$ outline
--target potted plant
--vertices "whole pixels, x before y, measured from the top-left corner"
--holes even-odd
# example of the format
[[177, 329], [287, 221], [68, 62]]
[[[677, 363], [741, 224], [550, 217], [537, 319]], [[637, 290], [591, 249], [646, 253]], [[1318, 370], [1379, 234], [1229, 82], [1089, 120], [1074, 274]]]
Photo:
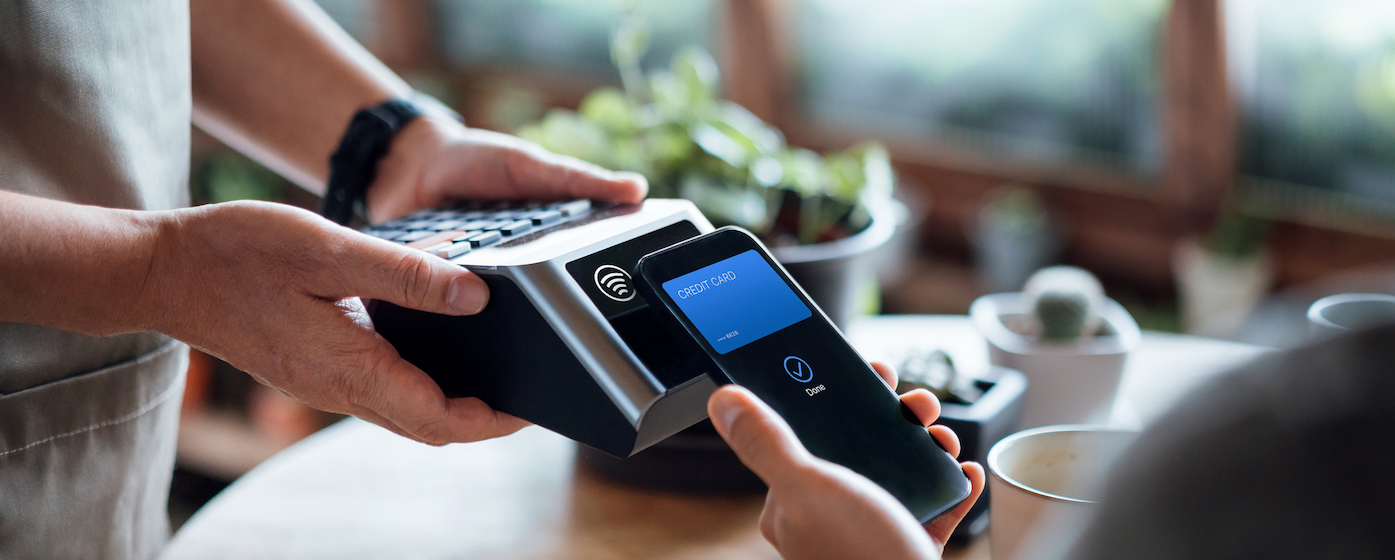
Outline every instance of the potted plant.
[[[599, 88], [588, 95], [575, 111], [553, 108], [540, 121], [523, 126], [516, 134], [551, 150], [613, 169], [640, 172], [649, 180], [651, 196], [684, 198], [693, 202], [716, 226], [737, 225], [755, 233], [837, 326], [845, 327], [863, 306], [868, 288], [875, 289], [874, 273], [881, 258], [879, 252], [896, 233], [898, 210], [892, 195], [894, 179], [887, 150], [872, 142], [827, 155], [788, 146], [782, 133], [741, 106], [718, 97], [720, 77], [715, 60], [701, 48], [689, 47], [676, 51], [669, 67], [644, 74], [638, 63], [647, 49], [647, 30], [631, 19], [612, 34], [611, 52], [624, 88]], [[740, 463], [709, 423], [705, 421], [623, 461], [583, 447], [579, 452], [580, 463], [611, 480], [647, 488], [694, 493], [733, 493], [763, 491], [764, 485]]]
[[[994, 444], [1017, 430], [1022, 414], [1027, 381], [1023, 373], [996, 365], [981, 375], [969, 375], [956, 368], [951, 358], [941, 350], [928, 353], [911, 353], [898, 366], [900, 379], [896, 392], [903, 393], [920, 388], [930, 390], [941, 402], [941, 414], [938, 423], [947, 426], [955, 432], [961, 443], [960, 460], [970, 460], [986, 464], [987, 454]], [[954, 533], [954, 538], [965, 538], [981, 534], [988, 524], [987, 508], [989, 501], [986, 492], [967, 514]]]
[[739, 105], [720, 98], [718, 66], [709, 54], [696, 46], [677, 50], [669, 67], [644, 74], [638, 65], [647, 45], [643, 29], [631, 22], [619, 28], [612, 38], [612, 56], [622, 79], [623, 89], [600, 88], [587, 95], [576, 111], [552, 109], [540, 121], [522, 126], [516, 134], [555, 152], [570, 155], [608, 168], [642, 173], [649, 180], [651, 196], [689, 199], [717, 226], [736, 225], [755, 233], [836, 324], [843, 328], [861, 310], [864, 290], [872, 282], [880, 250], [896, 233], [898, 210], [892, 196], [894, 177], [887, 151], [877, 143], [865, 143], [827, 156], [787, 145], [781, 132]]
[[971, 305], [970, 314], [974, 324], [988, 342], [991, 364], [1021, 371], [1028, 380], [1021, 429], [1053, 424], [1080, 423], [1102, 423], [1109, 419], [1128, 353], [1138, 346], [1141, 335], [1136, 322], [1122, 306], [1105, 296], [1097, 279], [1087, 271], [1075, 267], [1057, 266], [1040, 270], [1028, 280], [1023, 292], [990, 294], [980, 297]]
[[1173, 252], [1173, 270], [1178, 288], [1183, 325], [1187, 333], [1224, 338], [1233, 335], [1241, 326], [1250, 313], [1266, 294], [1273, 281], [1273, 264], [1266, 247], [1268, 223], [1262, 219], [1245, 216], [1235, 211], [1225, 211], [1212, 231], [1204, 240], [1190, 238], [1179, 241]]

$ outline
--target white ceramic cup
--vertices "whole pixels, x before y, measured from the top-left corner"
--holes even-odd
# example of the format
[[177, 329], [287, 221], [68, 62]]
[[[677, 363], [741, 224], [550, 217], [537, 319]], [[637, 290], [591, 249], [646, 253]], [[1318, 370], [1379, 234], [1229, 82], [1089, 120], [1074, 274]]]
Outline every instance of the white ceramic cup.
[[1395, 295], [1368, 293], [1346, 293], [1324, 297], [1313, 303], [1308, 310], [1309, 330], [1311, 338], [1318, 339], [1338, 335], [1350, 330], [1378, 324], [1395, 322]]
[[1059, 527], [1084, 524], [1099, 498], [1109, 466], [1138, 434], [1133, 432], [1086, 425], [1055, 425], [1026, 430], [1009, 436], [993, 446], [987, 457], [991, 495], [990, 512], [990, 535], [993, 560], [1036, 557], [1029, 548], [1042, 539], [1034, 531], [1050, 526]]

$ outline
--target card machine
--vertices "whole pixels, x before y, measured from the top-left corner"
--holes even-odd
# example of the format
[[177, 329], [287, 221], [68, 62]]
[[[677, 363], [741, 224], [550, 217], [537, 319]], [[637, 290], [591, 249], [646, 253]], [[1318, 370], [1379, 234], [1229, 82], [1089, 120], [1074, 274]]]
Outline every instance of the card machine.
[[428, 210], [367, 229], [367, 233], [435, 253], [478, 274], [490, 288], [490, 300], [484, 311], [472, 316], [447, 316], [408, 309], [381, 301], [370, 302], [369, 309], [376, 331], [393, 345], [403, 358], [429, 374], [449, 396], [476, 396], [491, 406], [618, 457], [628, 457], [706, 418], [706, 399], [716, 387], [706, 374], [716, 367], [691, 337], [677, 336], [637, 292], [630, 272], [642, 256], [714, 229], [689, 200], [649, 199], [640, 204], [594, 205], [581, 201], [548, 204], [460, 203], [448, 208]]

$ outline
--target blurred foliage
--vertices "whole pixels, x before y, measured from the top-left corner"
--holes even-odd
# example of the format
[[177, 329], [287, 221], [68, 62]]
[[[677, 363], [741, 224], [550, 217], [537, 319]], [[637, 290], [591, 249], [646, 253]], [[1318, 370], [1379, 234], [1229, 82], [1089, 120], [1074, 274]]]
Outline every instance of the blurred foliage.
[[1385, 0], [1236, 0], [1230, 8], [1232, 24], [1245, 32], [1228, 38], [1239, 54], [1234, 62], [1242, 109], [1240, 171], [1249, 176], [1303, 186], [1312, 192], [1333, 191], [1365, 199], [1395, 202], [1395, 4]]
[[1210, 253], [1231, 260], [1240, 260], [1259, 254], [1266, 244], [1270, 227], [1268, 220], [1243, 214], [1229, 207], [1224, 209], [1216, 224], [1205, 240], [1205, 246]]
[[897, 394], [904, 394], [915, 389], [926, 389], [936, 396], [941, 403], [961, 405], [971, 405], [982, 397], [984, 391], [977, 386], [973, 377], [962, 373], [957, 369], [951, 357], [942, 350], [935, 350], [928, 353], [913, 353], [905, 358], [896, 368], [900, 379], [896, 389]]
[[773, 244], [808, 244], [842, 238], [862, 230], [870, 220], [864, 202], [889, 199], [894, 181], [888, 153], [880, 144], [866, 143], [826, 157], [809, 150], [789, 147], [780, 132], [741, 106], [720, 98], [720, 73], [710, 54], [699, 47], [684, 47], [675, 52], [668, 67], [644, 73], [638, 65], [648, 47], [649, 33], [637, 18], [629, 18], [612, 33], [612, 56], [625, 89], [599, 88], [587, 96], [576, 111], [553, 109], [537, 122], [522, 126], [516, 133], [549, 149], [614, 169], [638, 172], [649, 178], [652, 196], [689, 198], [717, 225], [736, 225], [749, 229]]
[[982, 212], [982, 219], [991, 222], [994, 226], [1020, 236], [1031, 236], [1040, 235], [1047, 229], [1049, 216], [1045, 201], [1034, 191], [1020, 185], [1006, 184], [993, 190], [988, 197], [988, 202]]
[[283, 200], [285, 181], [274, 172], [242, 155], [227, 150], [211, 154], [197, 161], [192, 174], [191, 195], [196, 204], [252, 199], [278, 202]]

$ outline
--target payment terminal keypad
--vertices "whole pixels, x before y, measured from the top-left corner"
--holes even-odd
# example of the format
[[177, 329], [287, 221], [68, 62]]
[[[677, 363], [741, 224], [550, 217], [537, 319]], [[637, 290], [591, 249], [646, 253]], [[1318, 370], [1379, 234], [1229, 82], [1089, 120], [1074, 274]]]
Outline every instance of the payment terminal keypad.
[[494, 245], [520, 236], [577, 219], [591, 212], [593, 208], [589, 200], [553, 202], [479, 201], [460, 201], [447, 208], [425, 209], [401, 218], [363, 229], [364, 233], [428, 252], [447, 259], [456, 258], [473, 250]]

